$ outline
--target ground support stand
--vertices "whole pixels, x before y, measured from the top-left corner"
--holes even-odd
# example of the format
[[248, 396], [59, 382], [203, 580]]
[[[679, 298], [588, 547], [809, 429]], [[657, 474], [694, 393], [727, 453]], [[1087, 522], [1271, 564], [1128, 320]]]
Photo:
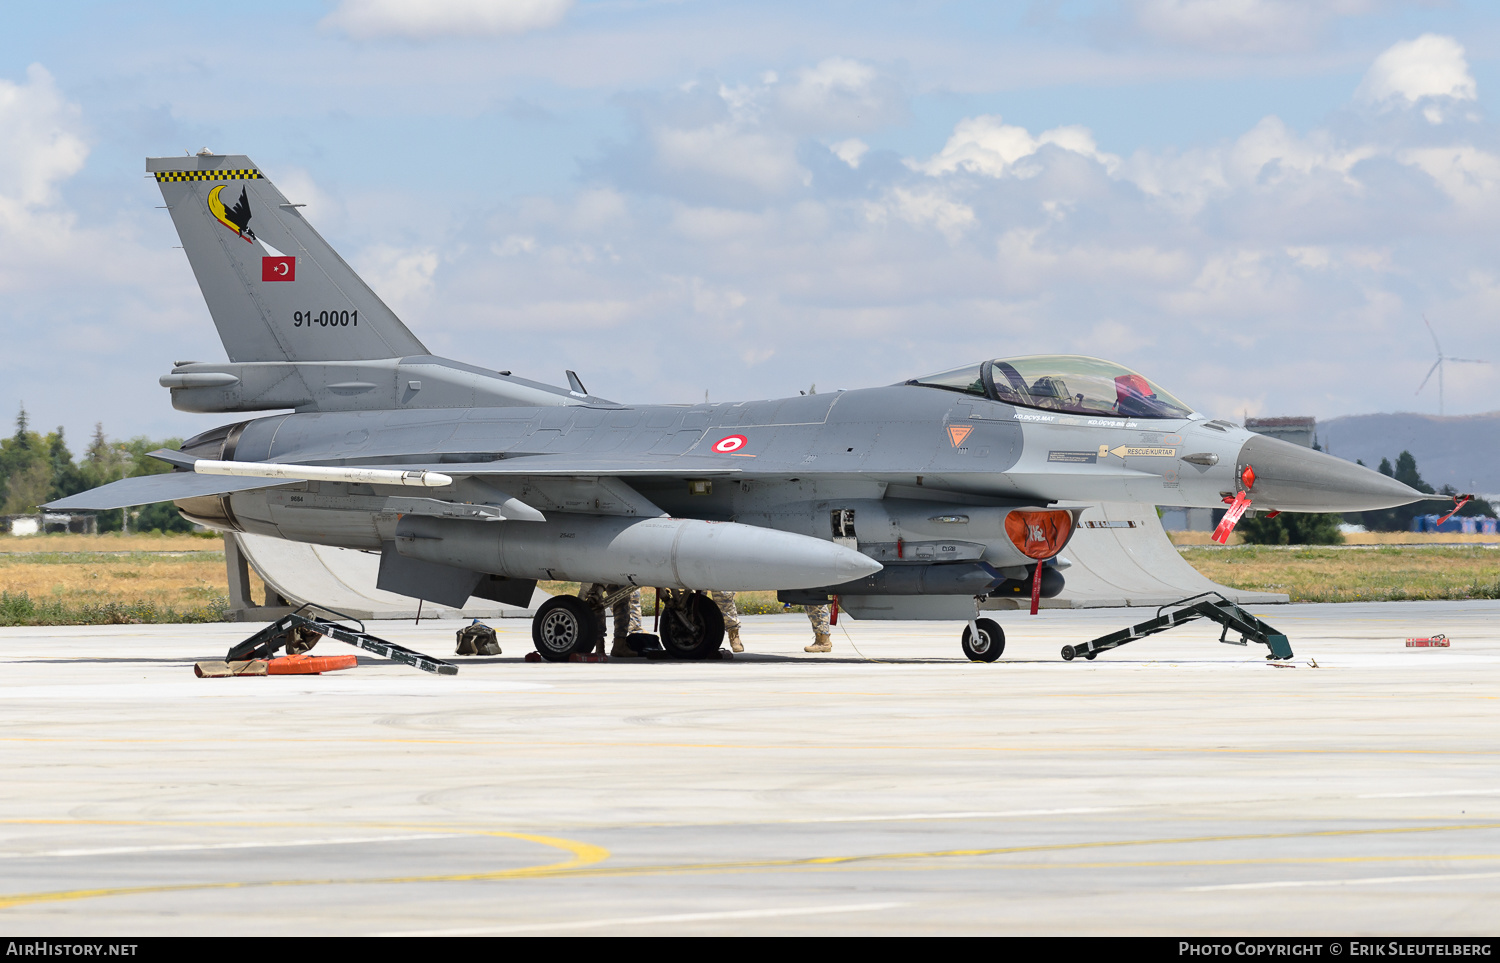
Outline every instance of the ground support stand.
[[413, 666], [427, 672], [443, 675], [457, 675], [457, 666], [371, 635], [364, 630], [364, 622], [345, 616], [346, 621], [358, 623], [358, 630], [328, 618], [301, 613], [301, 609], [282, 617], [230, 649], [224, 661], [233, 662], [271, 658], [282, 646], [295, 647], [309, 635], [329, 637], [393, 661]]
[[[1097, 638], [1078, 646], [1063, 646], [1061, 653], [1063, 659], [1068, 662], [1080, 655], [1091, 661], [1100, 653], [1204, 617], [1223, 625], [1219, 642], [1244, 645], [1252, 640], [1271, 649], [1266, 659], [1286, 660], [1293, 657], [1287, 636], [1217, 592], [1208, 592], [1159, 607], [1155, 618]], [[1226, 637], [1231, 629], [1241, 635], [1238, 643]]]

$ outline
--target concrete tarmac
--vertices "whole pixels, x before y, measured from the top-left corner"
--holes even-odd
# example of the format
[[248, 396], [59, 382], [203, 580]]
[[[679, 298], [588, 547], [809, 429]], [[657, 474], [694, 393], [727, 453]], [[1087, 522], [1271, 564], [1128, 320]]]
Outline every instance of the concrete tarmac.
[[[1059, 648], [1151, 616], [1149, 609], [1004, 614], [1006, 657], [993, 665], [963, 661], [954, 624], [840, 622], [831, 656], [801, 653], [811, 634], [802, 615], [746, 618], [744, 657], [712, 663], [528, 664], [529, 624], [497, 621], [504, 655], [462, 659], [458, 677], [438, 677], [362, 655], [358, 669], [317, 677], [195, 679], [193, 661], [219, 657], [253, 627], [232, 625], [0, 628], [0, 931], [30, 935], [281, 934], [827, 934], [1494, 935], [1500, 893], [1500, 602], [1264, 606], [1253, 610], [1289, 635], [1297, 658], [1287, 666], [1266, 663], [1263, 648], [1219, 644], [1217, 627], [1198, 623], [1085, 661], [1061, 662]], [[452, 655], [456, 622], [372, 624], [374, 633], [441, 657]], [[1405, 638], [1449, 636], [1450, 648], [1406, 648]], [[351, 651], [325, 639], [314, 654]]]

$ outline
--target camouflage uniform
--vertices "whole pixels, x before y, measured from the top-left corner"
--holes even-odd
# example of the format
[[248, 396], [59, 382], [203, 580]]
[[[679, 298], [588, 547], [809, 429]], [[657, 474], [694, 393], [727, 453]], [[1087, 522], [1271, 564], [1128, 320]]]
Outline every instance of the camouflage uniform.
[[[626, 635], [641, 631], [641, 592], [637, 588], [614, 603], [612, 609], [613, 633], [613, 643], [610, 654], [617, 657], [630, 657], [636, 655], [625, 643]], [[594, 612], [602, 632], [597, 640], [597, 648], [601, 653], [605, 650], [602, 629], [604, 622], [604, 599], [614, 587], [596, 583], [582, 583], [578, 597], [584, 600]]]
[[807, 652], [831, 652], [830, 604], [821, 605], [806, 605], [805, 609], [815, 635], [814, 643], [803, 650]]
[[743, 647], [739, 635], [741, 625], [735, 600], [735, 593], [722, 591], [711, 591], [710, 595], [723, 616], [726, 631], [732, 652], [743, 652]]

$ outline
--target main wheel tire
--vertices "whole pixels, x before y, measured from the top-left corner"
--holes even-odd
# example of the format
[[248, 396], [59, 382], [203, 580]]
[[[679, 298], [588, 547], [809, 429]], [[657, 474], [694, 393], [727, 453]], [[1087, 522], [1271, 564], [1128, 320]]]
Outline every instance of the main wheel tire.
[[668, 606], [663, 612], [660, 627], [660, 636], [662, 647], [674, 657], [680, 659], [705, 659], [717, 652], [725, 634], [723, 617], [715, 603], [707, 595], [694, 593], [688, 596], [681, 605]]
[[1000, 658], [1005, 648], [1005, 639], [1003, 630], [996, 621], [986, 618], [980, 618], [976, 623], [980, 632], [977, 640], [971, 638], [972, 632], [970, 627], [966, 626], [962, 635], [962, 648], [966, 656], [972, 661], [993, 662]]
[[575, 652], [585, 654], [592, 651], [604, 631], [591, 607], [583, 601], [573, 596], [555, 596], [542, 605], [533, 619], [532, 628], [533, 641], [537, 652], [547, 661], [564, 662]]

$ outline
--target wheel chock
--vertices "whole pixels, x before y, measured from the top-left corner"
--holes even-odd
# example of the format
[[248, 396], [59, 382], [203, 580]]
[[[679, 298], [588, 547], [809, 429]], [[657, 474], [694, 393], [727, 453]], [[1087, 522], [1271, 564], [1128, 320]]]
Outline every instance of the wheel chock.
[[568, 662], [573, 663], [597, 663], [608, 662], [608, 656], [598, 653], [590, 653], [586, 654], [575, 652], [569, 655]]
[[196, 663], [194, 667], [195, 675], [200, 678], [217, 678], [239, 676], [264, 676], [268, 674], [267, 660], [229, 661], [204, 661]]
[[305, 654], [297, 654], [268, 660], [266, 673], [270, 675], [291, 675], [314, 674], [351, 668], [357, 666], [357, 656], [352, 654], [316, 657]]

